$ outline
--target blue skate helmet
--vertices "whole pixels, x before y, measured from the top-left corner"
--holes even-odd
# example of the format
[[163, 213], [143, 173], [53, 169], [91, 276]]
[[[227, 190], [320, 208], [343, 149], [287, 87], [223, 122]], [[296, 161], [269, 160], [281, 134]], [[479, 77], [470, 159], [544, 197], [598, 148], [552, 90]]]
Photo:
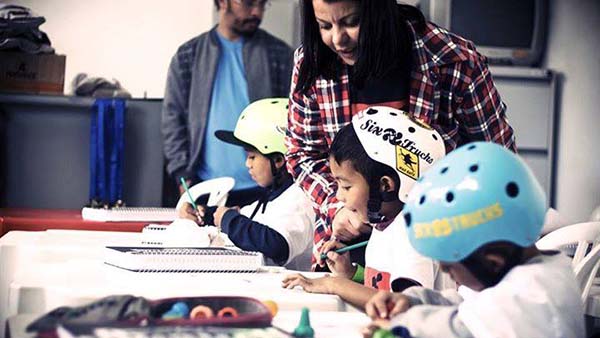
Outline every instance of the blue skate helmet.
[[410, 192], [404, 209], [410, 242], [420, 254], [440, 261], [453, 262], [461, 261], [485, 244], [500, 241], [507, 241], [522, 247], [527, 247], [534, 243], [539, 236], [543, 223], [546, 209], [544, 193], [534, 176], [523, 160], [510, 151], [494, 143], [476, 142], [462, 146], [435, 163], [418, 181]]

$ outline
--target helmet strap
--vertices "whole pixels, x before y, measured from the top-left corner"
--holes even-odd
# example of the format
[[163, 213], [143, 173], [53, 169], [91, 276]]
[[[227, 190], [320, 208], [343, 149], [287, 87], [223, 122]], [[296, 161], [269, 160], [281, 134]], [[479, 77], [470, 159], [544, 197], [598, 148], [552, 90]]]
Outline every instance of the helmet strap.
[[398, 195], [396, 192], [392, 191], [382, 191], [384, 192], [380, 192], [380, 195], [382, 202], [392, 202], [398, 200]]
[[273, 182], [269, 188], [271, 189], [269, 190], [275, 190], [279, 188], [283, 183], [285, 181], [287, 170], [286, 172], [285, 165], [280, 168], [277, 168], [274, 158], [271, 156], [267, 156], [269, 160], [270, 164], [271, 173], [273, 178]]
[[383, 215], [380, 212], [382, 206], [382, 202], [392, 202], [398, 200], [398, 196], [397, 192], [391, 191], [380, 191], [380, 178], [371, 177], [370, 181], [371, 183], [369, 187], [369, 199], [367, 203], [367, 214], [370, 224], [378, 224], [382, 223], [387, 222], [387, 218]]
[[387, 220], [385, 216], [380, 213], [382, 202], [384, 199], [383, 193], [379, 192], [379, 179], [373, 177], [370, 179], [371, 183], [369, 187], [369, 198], [367, 204], [367, 214], [368, 220], [370, 224], [377, 224], [385, 222]]
[[273, 177], [272, 185], [265, 189], [263, 195], [259, 199], [257, 204], [250, 217], [252, 220], [262, 207], [262, 213], [265, 212], [269, 197], [273, 191], [277, 189], [282, 186], [285, 179], [285, 173], [286, 175], [285, 167], [277, 168], [275, 161], [272, 156], [265, 155], [269, 160], [271, 173]]
[[480, 250], [475, 252], [464, 259], [461, 262], [485, 288], [492, 287], [499, 283], [510, 270], [521, 262], [523, 254], [523, 248], [516, 245], [511, 252], [495, 252], [501, 255], [505, 258], [505, 264], [501, 271], [496, 272], [492, 271], [488, 264], [486, 264], [482, 255], [478, 253]]

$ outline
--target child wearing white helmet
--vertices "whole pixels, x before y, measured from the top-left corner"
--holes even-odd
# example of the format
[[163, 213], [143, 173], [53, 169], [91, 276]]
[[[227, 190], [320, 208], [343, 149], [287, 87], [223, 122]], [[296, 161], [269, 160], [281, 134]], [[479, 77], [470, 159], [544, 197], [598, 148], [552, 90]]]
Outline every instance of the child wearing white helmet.
[[224, 207], [202, 207], [197, 215], [190, 204], [180, 210], [180, 216], [193, 220], [201, 225], [213, 224], [221, 229], [237, 247], [249, 251], [257, 251], [263, 253], [270, 264], [281, 265], [294, 270], [310, 270], [314, 216], [309, 200], [300, 187], [294, 184], [292, 177], [286, 170], [284, 155], [286, 151], [284, 136], [287, 123], [288, 98], [269, 98], [256, 101], [246, 107], [240, 116], [233, 132], [221, 130], [215, 132], [215, 136], [224, 142], [244, 147], [247, 155], [246, 165], [251, 176], [259, 186], [266, 188], [265, 193], [259, 200], [241, 209]]
[[338, 254], [332, 250], [344, 247], [342, 243], [332, 240], [323, 245], [321, 252], [327, 256], [317, 262], [321, 265], [327, 264], [334, 276], [314, 279], [309, 279], [299, 274], [286, 277], [283, 282], [284, 287], [302, 286], [307, 292], [334, 293], [361, 309], [378, 290], [401, 290], [416, 284], [438, 289], [456, 285], [443, 280], [439, 267], [432, 260], [417, 253], [410, 244], [405, 229], [403, 217], [399, 217], [408, 194], [418, 177], [437, 160], [445, 155], [444, 143], [439, 133], [427, 125], [412, 118], [402, 111], [390, 107], [373, 106], [357, 114], [349, 125], [340, 130], [331, 145], [329, 161], [333, 175], [338, 184], [336, 196], [344, 204], [344, 208], [354, 212], [361, 221], [374, 226], [365, 253], [365, 268], [351, 264], [349, 253]]
[[411, 192], [404, 213], [410, 242], [419, 253], [440, 262], [442, 269], [458, 283], [476, 292], [459, 292], [452, 290], [436, 291], [419, 287], [407, 289], [402, 293], [379, 292], [366, 306], [367, 313], [376, 320], [364, 335], [368, 336], [378, 327], [391, 328], [387, 336], [419, 337], [585, 337], [585, 329], [581, 293], [574, 277], [569, 258], [558, 252], [541, 252], [534, 246], [544, 222], [545, 208], [544, 193], [530, 170], [518, 156], [502, 147], [492, 143], [477, 142], [465, 145], [449, 154], [421, 177]]

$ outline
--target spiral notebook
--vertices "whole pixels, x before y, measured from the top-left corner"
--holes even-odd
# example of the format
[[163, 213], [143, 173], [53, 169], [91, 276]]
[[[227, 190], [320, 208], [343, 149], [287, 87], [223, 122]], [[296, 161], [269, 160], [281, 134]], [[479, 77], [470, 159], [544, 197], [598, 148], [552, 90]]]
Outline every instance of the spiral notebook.
[[178, 338], [182, 337], [195, 338], [285, 338], [294, 336], [274, 327], [245, 328], [209, 326], [178, 326], [174, 325], [168, 326], [125, 327], [99, 327], [94, 329], [92, 334], [79, 334], [74, 330], [65, 325], [57, 327], [57, 333], [60, 338], [73, 338], [77, 337], [84, 338], [154, 338], [158, 337], [169, 338]]
[[198, 248], [184, 247], [128, 247], [110, 246], [106, 248], [105, 264], [129, 271], [150, 273], [159, 272], [181, 273], [192, 272], [255, 272], [261, 269], [265, 263], [262, 253], [215, 247]]
[[177, 212], [175, 208], [159, 208], [137, 207], [122, 207], [106, 209], [102, 208], [92, 208], [86, 207], [82, 209], [82, 218], [86, 220], [102, 222], [169, 222], [174, 221], [177, 217]]

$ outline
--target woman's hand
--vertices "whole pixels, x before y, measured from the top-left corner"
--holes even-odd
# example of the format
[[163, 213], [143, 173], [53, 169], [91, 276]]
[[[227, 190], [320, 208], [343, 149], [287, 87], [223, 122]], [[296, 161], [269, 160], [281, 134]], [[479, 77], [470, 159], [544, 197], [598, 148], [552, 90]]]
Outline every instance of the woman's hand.
[[282, 287], [285, 288], [291, 289], [297, 286], [301, 286], [305, 292], [316, 293], [332, 294], [335, 292], [334, 288], [335, 278], [328, 276], [312, 279], [306, 277], [300, 274], [293, 274], [285, 277], [282, 281]]
[[407, 311], [411, 306], [408, 297], [401, 293], [394, 293], [386, 291], [380, 291], [370, 299], [365, 306], [365, 310], [368, 316], [375, 320], [376, 319], [389, 319], [398, 314]]
[[359, 218], [358, 214], [347, 209], [343, 207], [335, 214], [332, 224], [332, 237], [342, 241], [349, 241], [355, 238], [364, 233], [369, 233], [373, 228], [367, 224], [362, 222]]
[[323, 267], [326, 263], [333, 275], [348, 279], [352, 279], [355, 273], [357, 268], [351, 264], [349, 252], [339, 254], [333, 251], [347, 246], [335, 240], [330, 240], [323, 245], [320, 251], [321, 254], [327, 254], [326, 258], [322, 259], [320, 254], [316, 263]]

